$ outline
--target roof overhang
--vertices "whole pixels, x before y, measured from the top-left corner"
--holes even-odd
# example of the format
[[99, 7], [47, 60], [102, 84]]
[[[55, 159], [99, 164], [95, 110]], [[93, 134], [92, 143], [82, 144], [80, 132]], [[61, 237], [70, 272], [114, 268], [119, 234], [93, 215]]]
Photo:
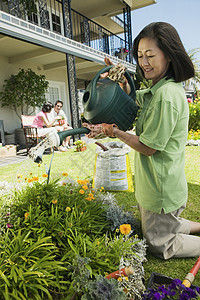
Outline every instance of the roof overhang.
[[156, 2], [156, 0], [124, 0], [124, 2], [128, 4], [130, 6], [131, 10], [135, 10], [140, 8], [145, 7], [149, 5], [155, 4]]

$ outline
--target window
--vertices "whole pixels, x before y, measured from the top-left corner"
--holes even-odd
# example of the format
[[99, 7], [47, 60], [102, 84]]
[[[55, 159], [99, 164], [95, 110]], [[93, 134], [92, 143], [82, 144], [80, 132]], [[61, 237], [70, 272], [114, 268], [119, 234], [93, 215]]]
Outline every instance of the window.
[[59, 90], [59, 88], [57, 87], [49, 87], [48, 93], [47, 97], [50, 102], [54, 104], [55, 104], [56, 101], [60, 99]]
[[52, 13], [52, 23], [53, 31], [61, 34], [61, 27], [60, 16], [58, 16]]

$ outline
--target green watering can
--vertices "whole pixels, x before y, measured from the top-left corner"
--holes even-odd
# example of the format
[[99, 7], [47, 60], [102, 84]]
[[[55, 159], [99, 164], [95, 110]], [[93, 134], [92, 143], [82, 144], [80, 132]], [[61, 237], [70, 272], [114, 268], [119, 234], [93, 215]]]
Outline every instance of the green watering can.
[[[86, 89], [82, 101], [84, 109], [84, 116], [86, 120], [93, 124], [106, 123], [110, 124], [115, 123], [121, 130], [125, 131], [129, 129], [132, 125], [137, 113], [138, 108], [135, 102], [136, 94], [134, 84], [128, 72], [125, 72], [125, 76], [127, 79], [131, 89], [129, 96], [123, 91], [117, 83], [107, 78], [106, 79], [102, 79], [98, 82], [101, 74], [109, 71], [112, 66], [107, 66], [97, 73]], [[38, 163], [42, 161], [42, 156], [46, 148], [57, 146], [61, 145], [64, 139], [68, 136], [79, 134], [87, 134], [91, 131], [86, 127], [82, 127], [55, 133], [51, 133], [35, 147], [29, 151], [29, 156], [33, 161]]]
[[97, 73], [87, 87], [83, 96], [82, 102], [84, 110], [84, 118], [88, 121], [93, 124], [106, 123], [110, 124], [115, 123], [121, 130], [125, 131], [129, 129], [132, 125], [135, 118], [137, 114], [138, 108], [135, 102], [136, 95], [135, 88], [134, 84], [128, 72], [125, 72], [125, 76], [127, 79], [131, 89], [129, 96], [121, 89], [118, 83], [111, 80], [107, 78], [102, 79], [98, 82], [101, 74], [109, 71], [113, 66], [107, 66]]

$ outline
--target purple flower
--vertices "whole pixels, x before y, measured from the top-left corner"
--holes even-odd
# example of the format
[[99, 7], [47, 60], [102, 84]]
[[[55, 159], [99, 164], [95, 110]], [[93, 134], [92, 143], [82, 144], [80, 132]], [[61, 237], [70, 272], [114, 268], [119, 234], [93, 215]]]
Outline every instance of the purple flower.
[[195, 289], [189, 288], [184, 286], [179, 279], [174, 279], [171, 284], [167, 286], [163, 285], [158, 287], [159, 288], [150, 289], [146, 292], [148, 293], [143, 294], [143, 300], [149, 299], [154, 300], [168, 299], [172, 300], [173, 299], [186, 300], [197, 299], [198, 297], [198, 293], [200, 292], [200, 288], [198, 287], [193, 288]]

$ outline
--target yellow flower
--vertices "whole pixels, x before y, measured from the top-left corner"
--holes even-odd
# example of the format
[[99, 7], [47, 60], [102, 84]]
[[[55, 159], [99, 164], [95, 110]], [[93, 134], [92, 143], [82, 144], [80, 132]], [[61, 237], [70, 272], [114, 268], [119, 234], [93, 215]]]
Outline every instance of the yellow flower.
[[29, 215], [30, 214], [26, 212], [24, 215], [26, 221], [28, 219]]
[[88, 187], [87, 185], [83, 185], [82, 187], [85, 191], [86, 189], [87, 191]]
[[126, 275], [125, 280], [128, 281], [129, 281], [128, 277]]
[[71, 209], [70, 207], [66, 207], [66, 211], [68, 212], [72, 210]]
[[94, 199], [95, 199], [95, 198], [91, 192], [90, 194], [89, 192], [88, 197], [84, 198], [89, 201], [90, 201]]
[[68, 173], [67, 172], [63, 172], [62, 175], [63, 176], [68, 176]]
[[28, 183], [31, 183], [33, 180], [30, 178], [28, 178], [27, 182], [28, 180]]
[[97, 245], [101, 244], [100, 243], [100, 241], [97, 241]]
[[84, 212], [79, 213], [82, 215], [83, 213]]
[[40, 165], [42, 164], [38, 164], [38, 167], [42, 166]]
[[120, 277], [118, 277], [117, 280], [121, 282], [122, 282], [122, 278]]
[[83, 189], [80, 189], [79, 192], [80, 194], [84, 194], [85, 193]]
[[38, 176], [34, 176], [32, 180], [34, 181], [38, 181], [39, 179], [39, 177]]
[[117, 234], [119, 231], [118, 227], [116, 230]]
[[18, 174], [17, 173], [17, 178], [22, 178], [23, 176], [24, 175]]
[[43, 176], [44, 178], [49, 176], [46, 174], [42, 174], [42, 178]]
[[53, 205], [54, 204], [57, 204], [58, 200], [52, 200]]
[[105, 187], [101, 186], [101, 189], [104, 190], [104, 188]]
[[77, 180], [77, 184], [78, 182], [81, 186], [82, 184], [83, 186], [84, 182], [83, 180]]
[[120, 230], [121, 234], [122, 234], [126, 235], [130, 233], [131, 229], [131, 225], [129, 224], [124, 224], [120, 225]]
[[91, 200], [95, 199], [95, 198], [92, 193], [89, 193], [88, 195]]

